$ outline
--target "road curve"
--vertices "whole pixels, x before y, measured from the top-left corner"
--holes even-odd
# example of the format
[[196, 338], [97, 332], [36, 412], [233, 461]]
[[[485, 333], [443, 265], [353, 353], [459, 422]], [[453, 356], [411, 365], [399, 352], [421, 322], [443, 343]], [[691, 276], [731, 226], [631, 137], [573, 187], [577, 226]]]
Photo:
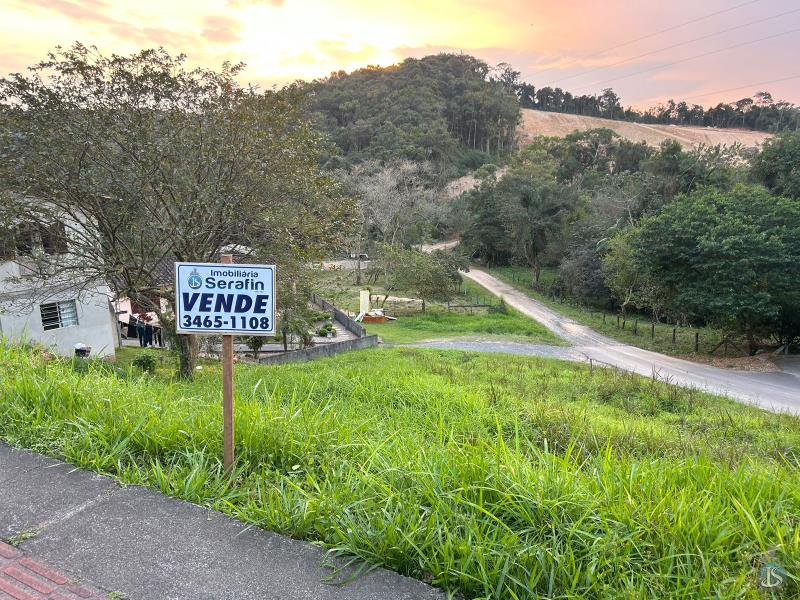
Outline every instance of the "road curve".
[[497, 295], [502, 296], [507, 304], [527, 316], [539, 322], [555, 334], [570, 343], [575, 351], [590, 359], [647, 376], [654, 376], [677, 385], [702, 389], [719, 394], [775, 412], [786, 412], [800, 414], [800, 375], [788, 372], [768, 373], [733, 371], [700, 364], [664, 355], [628, 345], [602, 335], [587, 327], [564, 316], [479, 268], [462, 274]]

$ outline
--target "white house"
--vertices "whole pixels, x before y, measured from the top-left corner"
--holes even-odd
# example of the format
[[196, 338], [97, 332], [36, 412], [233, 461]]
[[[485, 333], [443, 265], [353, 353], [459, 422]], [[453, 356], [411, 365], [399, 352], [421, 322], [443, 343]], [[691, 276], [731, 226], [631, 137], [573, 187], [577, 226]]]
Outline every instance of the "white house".
[[63, 225], [57, 224], [49, 228], [35, 227], [17, 227], [12, 231], [0, 232], [0, 334], [7, 340], [39, 343], [64, 356], [74, 355], [76, 345], [81, 344], [91, 347], [91, 356], [113, 356], [118, 343], [118, 330], [116, 318], [110, 303], [111, 290], [105, 285], [81, 286], [71, 282], [58, 282], [57, 275], [45, 281], [33, 276], [32, 257], [40, 253], [58, 256], [59, 260], [69, 260], [69, 243]]

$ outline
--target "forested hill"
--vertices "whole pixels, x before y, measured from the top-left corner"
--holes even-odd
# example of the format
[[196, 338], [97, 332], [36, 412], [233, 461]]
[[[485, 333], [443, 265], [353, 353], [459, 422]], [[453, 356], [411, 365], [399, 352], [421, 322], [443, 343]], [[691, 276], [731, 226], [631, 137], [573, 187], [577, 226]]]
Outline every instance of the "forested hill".
[[[787, 102], [777, 101], [766, 91], [730, 104], [721, 103], [709, 109], [676, 101], [643, 112], [621, 106], [621, 98], [610, 88], [595, 96], [575, 96], [559, 88], [537, 87], [520, 80], [520, 73], [505, 63], [492, 67], [470, 55], [445, 53], [417, 59], [410, 58], [389, 67], [370, 66], [348, 73], [340, 71], [305, 84], [313, 119], [338, 147], [337, 155], [329, 158], [329, 167], [346, 167], [371, 159], [387, 164], [398, 160], [427, 161], [444, 181], [491, 162], [500, 163], [517, 145], [517, 136], [564, 135], [574, 130], [609, 127], [625, 138], [657, 145], [662, 139], [674, 139], [687, 146], [741, 143], [745, 146], [758, 146], [767, 136], [761, 133], [800, 129], [800, 109]], [[549, 131], [547, 126], [568, 127], [569, 131]], [[581, 123], [596, 118], [609, 119], [606, 123]], [[672, 125], [685, 126], [685, 134]], [[546, 125], [538, 132], [536, 123]]]
[[433, 162], [453, 174], [479, 166], [494, 156], [502, 155], [513, 149], [520, 110], [518, 98], [502, 82], [492, 78], [488, 64], [468, 55], [440, 54], [417, 59], [406, 59], [400, 64], [387, 67], [367, 67], [350, 73], [340, 72], [308, 84], [310, 106], [319, 127], [329, 134], [341, 151], [344, 161], [351, 164], [366, 159], [389, 161], [396, 159], [425, 160]]

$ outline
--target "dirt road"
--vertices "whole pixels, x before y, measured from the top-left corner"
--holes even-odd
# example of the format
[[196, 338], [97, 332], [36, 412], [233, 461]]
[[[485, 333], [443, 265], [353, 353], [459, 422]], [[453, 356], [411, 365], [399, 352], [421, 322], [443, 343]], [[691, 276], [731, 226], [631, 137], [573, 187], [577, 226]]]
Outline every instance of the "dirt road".
[[[791, 412], [800, 415], [800, 369], [789, 369], [776, 373], [764, 373], [727, 370], [691, 362], [645, 350], [616, 341], [601, 334], [560, 314], [480, 269], [473, 269], [464, 275], [499, 296], [503, 297], [508, 305], [541, 323], [555, 334], [570, 343], [574, 352], [583, 357], [651, 377], [655, 373], [658, 378], [683, 386], [694, 387], [720, 394], [776, 412]], [[471, 344], [470, 350], [498, 351], [496, 345], [479, 348]]]

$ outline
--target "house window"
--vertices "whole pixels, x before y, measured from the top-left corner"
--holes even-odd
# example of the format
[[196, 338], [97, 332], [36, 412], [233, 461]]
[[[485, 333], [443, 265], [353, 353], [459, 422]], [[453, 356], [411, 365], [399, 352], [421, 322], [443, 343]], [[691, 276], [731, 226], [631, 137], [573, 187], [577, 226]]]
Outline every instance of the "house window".
[[64, 224], [60, 222], [56, 222], [46, 226], [40, 226], [39, 231], [42, 243], [43, 251], [47, 254], [53, 255], [58, 254], [64, 254], [68, 252], [66, 229]]
[[14, 233], [15, 247], [17, 256], [32, 256], [35, 248], [37, 245], [37, 227], [32, 224], [17, 225], [17, 227]]
[[13, 260], [16, 256], [16, 248], [13, 230], [9, 229], [0, 229], [0, 263], [4, 260]]
[[68, 243], [65, 225], [60, 222], [55, 222], [48, 225], [28, 223], [18, 225], [10, 229], [0, 230], [0, 259], [13, 259], [19, 257], [33, 256], [40, 252], [49, 255], [64, 254], [68, 252]]
[[49, 330], [79, 325], [78, 321], [76, 303], [73, 299], [72, 300], [42, 304], [40, 306], [41, 319], [44, 330]]

